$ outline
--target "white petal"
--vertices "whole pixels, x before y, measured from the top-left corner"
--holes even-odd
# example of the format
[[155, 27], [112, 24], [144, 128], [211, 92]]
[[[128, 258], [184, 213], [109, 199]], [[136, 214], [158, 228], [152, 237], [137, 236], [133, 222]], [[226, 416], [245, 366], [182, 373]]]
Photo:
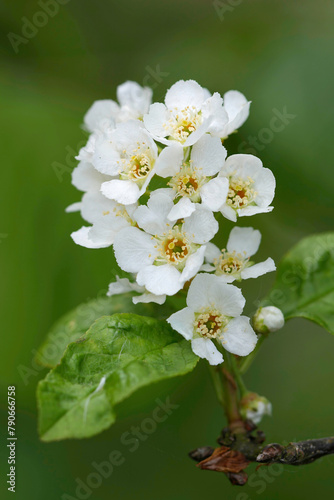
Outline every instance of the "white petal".
[[274, 262], [272, 258], [268, 258], [267, 260], [260, 263], [258, 263], [241, 271], [241, 278], [244, 279], [252, 278], [256, 278], [265, 274], [276, 270], [276, 267]]
[[224, 361], [222, 354], [218, 350], [214, 344], [210, 339], [199, 338], [191, 339], [191, 344], [193, 352], [198, 356], [205, 359], [212, 365], [216, 365], [220, 364]]
[[253, 155], [247, 154], [235, 154], [228, 157], [225, 162], [223, 167], [220, 172], [219, 176], [227, 176], [236, 175], [246, 179], [246, 178], [250, 177], [252, 178], [260, 176], [262, 171], [263, 167], [261, 160], [257, 157]]
[[200, 269], [203, 263], [204, 259], [205, 250], [206, 246], [202, 246], [193, 254], [189, 256], [186, 262], [185, 268], [183, 270], [181, 276], [181, 281], [184, 283], [190, 279], [197, 274], [197, 273]]
[[149, 111], [143, 118], [145, 127], [151, 134], [155, 138], [164, 138], [167, 134], [166, 130], [163, 125], [167, 122], [168, 118], [167, 110], [165, 105], [161, 103], [155, 103], [150, 106]]
[[[110, 219], [110, 215], [114, 219], [115, 215], [114, 209], [117, 208], [117, 204], [115, 201], [108, 199], [104, 196], [98, 191], [86, 192], [82, 199], [81, 214], [84, 219], [91, 223], [94, 223], [101, 220], [106, 218]], [[108, 212], [108, 217], [105, 216]]]
[[137, 283], [140, 285], [145, 286], [148, 291], [157, 295], [173, 295], [181, 289], [183, 285], [180, 279], [180, 272], [174, 267], [168, 264], [156, 266], [154, 264], [143, 268], [143, 262], [137, 276]]
[[76, 231], [71, 233], [71, 236], [74, 242], [79, 245], [84, 247], [93, 249], [98, 248], [102, 248], [105, 246], [110, 246], [108, 245], [102, 245], [98, 243], [93, 242], [89, 237], [90, 227], [83, 226], [83, 227]]
[[191, 154], [191, 159], [194, 167], [202, 170], [203, 175], [212, 176], [216, 174], [222, 167], [227, 156], [227, 152], [225, 148], [222, 144], [220, 138], [205, 134], [193, 146]]
[[257, 193], [255, 201], [258, 206], [263, 207], [267, 207], [272, 201], [274, 197], [276, 184], [275, 178], [271, 170], [267, 168], [262, 168], [261, 172], [258, 175], [255, 181], [254, 185], [254, 189]]
[[274, 207], [272, 206], [262, 208], [257, 206], [250, 206], [240, 209], [237, 210], [238, 214], [240, 217], [245, 216], [250, 216], [255, 215], [261, 213], [268, 213], [272, 211]]
[[167, 216], [173, 206], [173, 202], [167, 194], [154, 191], [149, 200], [147, 206], [140, 205], [134, 214], [134, 218], [140, 227], [152, 235], [160, 235], [164, 233], [167, 228], [166, 224], [168, 223]]
[[65, 212], [68, 213], [72, 213], [80, 211], [82, 207], [82, 202], [76, 202], [66, 207]]
[[198, 109], [200, 109], [203, 103], [207, 98], [207, 91], [200, 86], [196, 81], [192, 80], [180, 80], [173, 85], [166, 93], [165, 102], [168, 109], [177, 108], [181, 110], [188, 106], [192, 107], [193, 106]]
[[245, 304], [245, 300], [242, 295], [241, 290], [234, 286], [223, 283], [218, 276], [203, 273], [196, 276], [190, 285], [187, 297], [187, 305], [197, 312], [203, 307], [205, 308], [212, 306], [219, 310], [223, 314], [234, 317], [240, 315]]
[[214, 244], [209, 242], [209, 243], [206, 244], [205, 259], [207, 262], [211, 263], [215, 262], [213, 261], [220, 258], [221, 252], [219, 248], [215, 245]]
[[220, 211], [224, 217], [233, 222], [235, 222], [237, 221], [237, 217], [236, 212], [233, 208], [226, 204], [224, 204], [220, 209]]
[[223, 106], [223, 100], [219, 93], [215, 92], [204, 104], [202, 108], [202, 112], [203, 116], [208, 118], [210, 123], [209, 122], [208, 132], [214, 136], [218, 137], [222, 137], [221, 130], [225, 127], [228, 122], [228, 115], [226, 111]]
[[182, 164], [183, 158], [183, 147], [179, 144], [174, 142], [173, 144], [163, 149], [158, 158], [155, 165], [157, 175], [164, 178], [169, 177], [176, 175], [179, 171]]
[[187, 307], [171, 315], [167, 320], [167, 321], [172, 327], [175, 330], [183, 336], [187, 340], [192, 339], [194, 331], [194, 322], [195, 318], [194, 311], [188, 307]]
[[190, 201], [190, 199], [186, 197], [183, 197], [177, 204], [173, 206], [168, 215], [168, 220], [172, 221], [176, 221], [180, 219], [184, 219], [188, 217], [193, 213], [194, 213], [196, 209], [196, 205]]
[[229, 253], [234, 251], [238, 254], [240, 254], [244, 257], [249, 257], [255, 254], [258, 250], [261, 240], [261, 234], [259, 230], [255, 230], [251, 227], [234, 227], [231, 231], [229, 237], [226, 248]]
[[92, 162], [95, 168], [102, 174], [113, 176], [118, 175], [120, 168], [120, 156], [118, 152], [114, 148], [113, 144], [109, 140], [105, 140], [97, 144], [95, 151], [92, 157]]
[[240, 317], [232, 319], [228, 324], [224, 332], [222, 346], [228, 351], [234, 354], [241, 356], [246, 356], [253, 351], [256, 345], [257, 341], [257, 337], [254, 331], [250, 325], [250, 319], [244, 316], [240, 316]]
[[142, 295], [133, 297], [131, 301], [135, 304], [142, 303], [152, 303], [150, 302], [156, 303], [160, 305], [164, 304], [166, 300], [166, 295], [157, 295], [150, 293], [143, 293]]
[[120, 280], [119, 276], [116, 276], [116, 282], [114, 282], [110, 283], [108, 289], [107, 296], [111, 296], [120, 294], [133, 291], [138, 292], [140, 293], [144, 291], [144, 288], [139, 286], [137, 283], [132, 283], [126, 278], [121, 278]]
[[202, 271], [208, 273], [215, 271], [215, 267], [213, 265], [209, 264], [203, 264], [200, 269], [200, 271]]
[[154, 242], [149, 235], [134, 227], [128, 227], [119, 232], [115, 237], [114, 246], [115, 257], [119, 266], [124, 270], [128, 272], [137, 272], [144, 266], [148, 266], [154, 261], [156, 254], [156, 250], [154, 247]]
[[132, 204], [136, 202], [140, 196], [140, 191], [136, 183], [132, 181], [128, 180], [121, 180], [115, 179], [107, 182], [104, 182], [101, 186], [101, 190], [102, 194], [108, 198], [116, 201], [119, 203], [126, 205]]
[[210, 210], [203, 206], [196, 203], [196, 209], [194, 213], [187, 218], [185, 220], [183, 227], [185, 231], [189, 236], [192, 241], [199, 244], [203, 244], [211, 240], [217, 232], [219, 228], [218, 223]]
[[229, 180], [224, 177], [217, 177], [204, 184], [200, 191], [202, 203], [206, 205], [210, 210], [214, 211], [218, 211], [226, 201], [227, 196], [229, 188]]
[[152, 97], [152, 90], [148, 87], [141, 87], [138, 83], [131, 81], [127, 81], [117, 87], [117, 98], [120, 104], [123, 106], [129, 107], [131, 110], [135, 110], [138, 114], [138, 116], [142, 116], [143, 114], [147, 113]]
[[80, 162], [76, 168], [72, 172], [72, 183], [78, 190], [83, 191], [97, 191], [100, 189], [101, 183], [106, 181], [111, 178], [102, 174], [95, 169], [91, 163], [85, 162]]
[[250, 102], [247, 100], [243, 94], [237, 91], [232, 90], [224, 94], [224, 107], [228, 114], [229, 122], [224, 132], [224, 136], [227, 136], [237, 129], [245, 122], [249, 115]]
[[117, 115], [119, 111], [119, 107], [115, 101], [111, 100], [99, 100], [94, 102], [87, 112], [84, 117], [84, 122], [85, 126], [88, 130], [92, 132], [99, 128], [102, 121], [107, 120], [114, 119]]

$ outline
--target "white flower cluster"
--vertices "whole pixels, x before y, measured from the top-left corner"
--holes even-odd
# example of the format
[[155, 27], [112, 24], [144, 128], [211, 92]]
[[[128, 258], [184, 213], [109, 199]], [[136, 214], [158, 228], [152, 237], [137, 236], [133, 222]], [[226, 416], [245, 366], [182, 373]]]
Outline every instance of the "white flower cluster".
[[256, 156], [245, 154], [228, 155], [222, 142], [232, 133], [241, 126], [248, 117], [250, 104], [240, 92], [230, 90], [222, 97], [217, 92], [212, 95], [193, 80], [180, 80], [168, 90], [164, 103], [151, 103], [152, 92], [134, 82], [126, 82], [117, 88], [118, 103], [111, 100], [96, 101], [85, 115], [84, 124], [90, 135], [86, 146], [80, 150], [78, 157], [79, 163], [73, 173], [73, 184], [84, 193], [81, 202], [68, 207], [68, 211], [80, 210], [82, 217], [90, 224], [71, 234], [77, 244], [90, 248], [113, 247], [119, 268], [132, 275], [110, 284], [108, 295], [132, 291], [141, 294], [134, 297], [134, 302], [155, 302], [162, 304], [166, 298], [183, 290], [188, 291], [186, 308], [173, 314], [168, 320], [174, 329], [190, 340], [195, 353], [213, 364], [221, 363], [224, 359], [218, 346], [243, 357], [254, 349], [257, 339], [247, 317], [241, 315], [245, 301], [240, 290], [229, 283], [238, 280], [254, 278], [276, 269], [272, 258], [256, 264], [249, 260], [258, 250], [261, 238], [260, 232], [250, 227], [236, 227], [231, 231], [225, 248], [221, 251], [211, 241], [218, 231], [217, 214], [235, 222], [237, 218], [271, 211], [275, 188], [275, 178]]

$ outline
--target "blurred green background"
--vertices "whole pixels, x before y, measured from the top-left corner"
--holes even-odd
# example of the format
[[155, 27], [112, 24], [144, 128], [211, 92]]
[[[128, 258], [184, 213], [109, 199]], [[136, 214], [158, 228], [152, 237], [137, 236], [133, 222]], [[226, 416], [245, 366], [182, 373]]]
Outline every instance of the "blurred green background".
[[[333, 229], [334, 83], [334, 1], [223, 0], [215, 5], [208, 0], [171, 0], [167, 2], [125, 0], [121, 2], [65, 0], [57, 13], [14, 49], [7, 33], [22, 35], [23, 17], [42, 25], [41, 8], [37, 1], [2, 1], [0, 6], [2, 27], [0, 93], [2, 130], [0, 137], [2, 159], [0, 200], [1, 324], [1, 485], [1, 498], [9, 496], [4, 477], [7, 472], [5, 438], [7, 385], [17, 386], [17, 499], [64, 499], [64, 493], [75, 497], [76, 477], [84, 481], [93, 470], [92, 462], [103, 462], [113, 449], [121, 450], [127, 460], [88, 497], [99, 500], [118, 499], [198, 500], [209, 497], [243, 500], [260, 498], [275, 500], [326, 498], [333, 492], [334, 457], [326, 457], [312, 465], [275, 471], [265, 469], [263, 478], [251, 468], [252, 483], [242, 489], [231, 486], [223, 475], [198, 470], [186, 453], [200, 445], [213, 445], [224, 423], [204, 362], [190, 376], [142, 390], [119, 410], [124, 418], [107, 432], [89, 440], [42, 444], [37, 437], [35, 391], [38, 380], [46, 374], [33, 366], [33, 354], [53, 322], [63, 313], [104, 291], [115, 272], [111, 249], [93, 251], [74, 245], [69, 234], [82, 225], [79, 215], [65, 215], [64, 208], [81, 197], [69, 181], [74, 156], [86, 138], [80, 127], [84, 114], [94, 99], [115, 98], [116, 86], [129, 78], [154, 87], [154, 100], [162, 100], [167, 88], [177, 80], [192, 78], [213, 91], [241, 90], [253, 102], [249, 120], [227, 144], [230, 152], [237, 152], [239, 144], [258, 155], [277, 177], [277, 188], [274, 213], [243, 222], [263, 230], [263, 241], [258, 257], [280, 259], [284, 252], [305, 235]], [[273, 419], [266, 418], [262, 425], [270, 442], [320, 437], [333, 434], [333, 338], [318, 327], [303, 320], [294, 320], [268, 341], [246, 378], [248, 387], [270, 398], [273, 404]], [[120, 435], [150, 415], [156, 405], [154, 399], [168, 397], [180, 407], [132, 454], [120, 441]], [[269, 288], [274, 276], [265, 276], [244, 286], [250, 313]], [[285, 110], [291, 116], [280, 132], [269, 131], [274, 114]], [[23, 381], [23, 367], [31, 370]], [[63, 165], [64, 173], [60, 175], [57, 166]]]

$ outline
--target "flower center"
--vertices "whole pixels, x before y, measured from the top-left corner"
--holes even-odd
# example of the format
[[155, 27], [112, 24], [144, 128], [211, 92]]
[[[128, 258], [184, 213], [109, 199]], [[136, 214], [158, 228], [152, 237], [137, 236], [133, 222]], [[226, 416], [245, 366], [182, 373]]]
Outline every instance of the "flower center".
[[215, 309], [209, 309], [201, 312], [195, 315], [195, 319], [194, 323], [195, 333], [199, 334], [202, 337], [212, 339], [221, 339], [223, 336], [223, 331], [225, 327], [228, 322], [228, 318]]
[[199, 201], [200, 197], [198, 192], [200, 187], [206, 182], [206, 176], [202, 176], [197, 173], [196, 169], [185, 163], [182, 166], [180, 170], [168, 183], [176, 192], [176, 197], [188, 197], [192, 199], [192, 201]]
[[142, 149], [142, 145], [138, 144], [138, 148], [134, 150], [130, 156], [126, 155], [126, 153], [124, 150], [125, 158], [120, 159], [121, 167], [119, 172], [121, 179], [126, 180], [131, 180], [135, 182], [139, 182], [144, 181], [147, 176], [151, 171], [154, 164], [154, 160], [152, 156], [150, 148]]
[[240, 208], [244, 208], [253, 202], [257, 194], [252, 187], [254, 183], [253, 179], [250, 178], [244, 179], [240, 177], [231, 177], [229, 183], [229, 189], [227, 197], [227, 202], [232, 208], [236, 209]]
[[235, 274], [241, 271], [245, 267], [248, 262], [249, 258], [246, 257], [239, 253], [237, 255], [236, 251], [228, 252], [224, 249], [223, 249], [221, 254], [218, 259], [215, 259], [214, 264], [216, 268], [218, 275], [226, 274], [231, 275]]
[[198, 246], [190, 242], [185, 234], [177, 227], [162, 235], [153, 237], [157, 243], [155, 246], [159, 252], [159, 256], [155, 259], [155, 264], [159, 265], [162, 264], [171, 264], [178, 268], [181, 271], [184, 267], [186, 259], [196, 250]]
[[169, 111], [170, 117], [168, 121], [164, 125], [164, 127], [167, 131], [170, 137], [178, 141], [179, 142], [184, 143], [190, 134], [195, 131], [202, 122], [202, 117], [200, 113], [196, 107], [192, 106], [188, 106], [180, 111], [176, 108]]

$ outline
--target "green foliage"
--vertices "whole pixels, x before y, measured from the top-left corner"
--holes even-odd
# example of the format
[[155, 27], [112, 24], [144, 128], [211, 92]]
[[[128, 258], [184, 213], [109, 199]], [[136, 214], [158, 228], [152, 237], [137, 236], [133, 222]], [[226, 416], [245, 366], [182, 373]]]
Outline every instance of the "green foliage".
[[168, 306], [159, 306], [152, 303], [134, 305], [132, 301], [132, 294], [128, 293], [109, 297], [103, 297], [92, 300], [77, 307], [59, 319], [52, 328], [35, 356], [37, 362], [42, 365], [51, 368], [55, 367], [59, 362], [68, 344], [75, 341], [87, 331], [94, 321], [102, 316], [123, 312], [156, 317], [156, 318], [163, 319], [169, 316], [174, 311]]
[[301, 241], [287, 253], [278, 266], [275, 285], [262, 305], [274, 305], [282, 310], [286, 319], [301, 317], [308, 319], [318, 324], [334, 335], [334, 233], [326, 233], [307, 237]]
[[132, 314], [115, 314], [102, 317], [95, 322], [84, 336], [68, 346], [59, 365], [54, 368], [38, 386], [39, 429], [42, 440], [49, 441], [71, 438], [80, 438], [89, 437], [102, 431], [111, 425], [116, 419], [114, 407], [141, 387], [165, 379], [186, 374], [196, 366], [198, 358], [192, 351], [190, 343], [177, 333], [164, 321]]

